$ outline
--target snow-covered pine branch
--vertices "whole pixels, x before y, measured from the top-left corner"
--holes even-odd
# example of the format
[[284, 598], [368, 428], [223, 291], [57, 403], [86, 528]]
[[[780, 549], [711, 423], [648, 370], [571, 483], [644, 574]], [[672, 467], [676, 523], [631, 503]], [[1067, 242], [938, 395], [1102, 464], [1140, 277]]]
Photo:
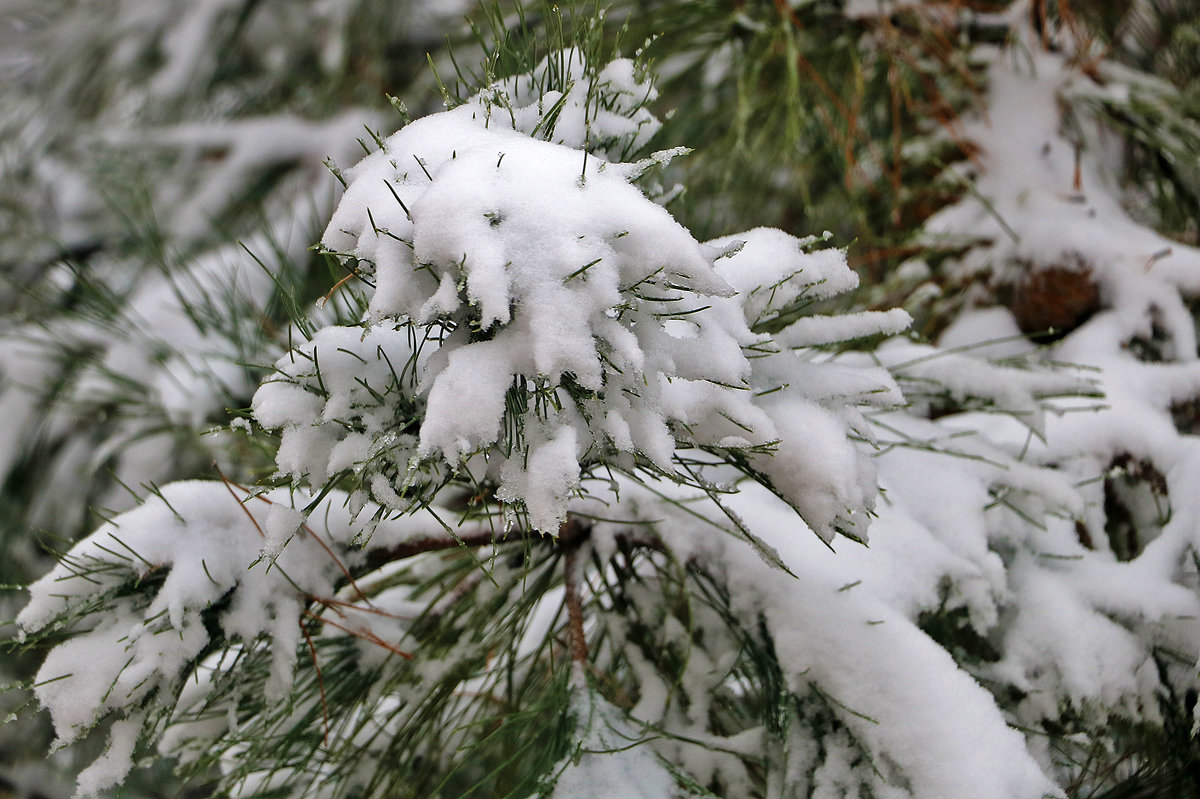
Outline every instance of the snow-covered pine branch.
[[[145, 742], [232, 795], [577, 797], [598, 789], [660, 799], [694, 794], [1028, 799], [1126, 790], [1155, 762], [1136, 747], [1187, 739], [1195, 687], [1195, 252], [1136, 223], [1116, 195], [1112, 141], [1090, 134], [1092, 121], [1172, 121], [1141, 141], [1185, 155], [1180, 99], [1071, 43], [1043, 4], [1017, 3], [987, 20], [1020, 48], [975, 48], [978, 19], [933, 4], [748, 5], [732, 27], [707, 4], [667, 3], [685, 37], [668, 66], [676, 89], [699, 80], [701, 100], [674, 117], [746, 151], [711, 146], [703, 158], [671, 160], [676, 148], [638, 160], [659, 124], [644, 107], [654, 90], [630, 61], [587, 64], [578, 48], [377, 141], [381, 150], [347, 173], [350, 189], [322, 243], [356, 277], [334, 289], [363, 315], [314, 311], [259, 360], [277, 362], [253, 409], [258, 425], [238, 422], [260, 447], [281, 431], [272, 490], [220, 482], [167, 485], [72, 549], [54, 572], [34, 585], [20, 624], [31, 641], [50, 649], [36, 689], [63, 741], [109, 734], [109, 752], [82, 779], [84, 793], [120, 780]], [[918, 174], [952, 155], [966, 162], [941, 175], [953, 187], [949, 207], [927, 218], [926, 239], [951, 242], [929, 263], [914, 259], [869, 304], [851, 315], [827, 301], [855, 287], [840, 251], [761, 228], [703, 243], [653, 202], [682, 195], [653, 182], [706, 163], [710, 174], [753, 167], [714, 196], [710, 223], [756, 223], [755, 202], [836, 230], [881, 218], [890, 201], [892, 225], [947, 201], [945, 186]], [[226, 374], [225, 327], [214, 318], [200, 348], [162, 359], [140, 351], [141, 336], [102, 338], [105, 355], [76, 387], [104, 400], [109, 382], [133, 371], [143, 384], [178, 387], [157, 399], [170, 416], [213, 405], [246, 374]], [[845, 146], [846, 174], [811, 175], [843, 132], [831, 122], [838, 86], [789, 73], [786, 99], [761, 67], [801, 53], [827, 75], [852, 63], [861, 119], [893, 120], [892, 148], [866, 134]], [[226, 184], [295, 151], [235, 142], [240, 125], [194, 138], [194, 127], [169, 129], [199, 162], [222, 150], [190, 208], [234, 209]], [[903, 311], [934, 307], [927, 333], [954, 318], [937, 346], [898, 339], [833, 356], [825, 346], [894, 332], [909, 324]], [[1060, 289], [1081, 302], [1061, 323], [1045, 293]], [[940, 127], [920, 119], [910, 140], [904, 117], [931, 102]], [[952, 118], [970, 94], [989, 107], [977, 120]], [[838, 544], [836, 531], [860, 539], [873, 512], [871, 548]], [[1027, 337], [1056, 328], [1059, 343], [1036, 350]], [[179, 78], [182, 49], [168, 48], [163, 71]], [[135, 294], [134, 312], [156, 304], [156, 286]], [[322, 70], [348, 54], [327, 41]], [[846, 191], [884, 191], [880, 207]]]
[[190, 481], [167, 485], [142, 505], [104, 525], [74, 547], [51, 572], [30, 587], [31, 599], [16, 621], [23, 633], [67, 632], [72, 637], [51, 649], [38, 673], [35, 692], [54, 723], [58, 747], [81, 739], [109, 714], [116, 714], [107, 752], [79, 776], [79, 794], [92, 795], [118, 784], [132, 768], [134, 749], [146, 725], [160, 733], [181, 699], [180, 715], [188, 710], [186, 684], [213, 669], [205, 660], [228, 650], [230, 641], [250, 649], [261, 636], [270, 641], [270, 676], [264, 687], [269, 700], [280, 701], [289, 694], [308, 604], [335, 608], [351, 634], [387, 647], [369, 628], [370, 615], [380, 611], [360, 594], [339, 602], [335, 588], [374, 550], [415, 542], [431, 548], [459, 545], [430, 517], [372, 524], [369, 549], [349, 546], [364, 530], [350, 521], [343, 493], [332, 492], [302, 512], [310, 498], [284, 489], [256, 493], [222, 482]]
[[[746, 474], [801, 513], [811, 529], [828, 542], [838, 530], [862, 539], [873, 498], [873, 471], [854, 438], [871, 435], [859, 408], [898, 403], [900, 393], [882, 368], [838, 364], [754, 328], [786, 331], [806, 303], [850, 289], [858, 282], [839, 251], [806, 252], [804, 243], [776, 230], [760, 230], [702, 245], [631, 182], [671, 154], [622, 165], [580, 148], [594, 138], [620, 150], [633, 149], [655, 127], [640, 105], [650, 91], [626, 61], [596, 72], [577, 60], [579, 75], [569, 91], [520, 106], [520, 81], [494, 86], [463, 106], [411, 123], [350, 171], [348, 189], [323, 239], [373, 291], [362, 327], [325, 327], [280, 359], [253, 401], [258, 423], [283, 430], [277, 464], [294, 489], [249, 495], [228, 483], [172, 484], [80, 543], [40, 582], [19, 621], [26, 634], [42, 635], [66, 625], [75, 636], [52, 649], [40, 674], [39, 698], [50, 710], [61, 742], [74, 741], [114, 714], [109, 752], [82, 776], [80, 791], [88, 795], [123, 779], [142, 728], [183, 752], [192, 738], [237, 734], [228, 724], [198, 724], [209, 704], [184, 688], [188, 679], [245, 680], [259, 638], [271, 642], [264, 692], [284, 697], [312, 608], [325, 608], [326, 635], [358, 638], [399, 656], [407, 625], [393, 625], [388, 639], [345, 617], [357, 602], [372, 604], [357, 582], [391, 561], [450, 546], [499, 548], [507, 537], [528, 547], [534, 530], [553, 535], [576, 508], [588, 519], [637, 485], [659, 485], [665, 502], [681, 483], [714, 502], [693, 535], [744, 547], [756, 569], [786, 563], [719, 500]], [[823, 342], [895, 332], [907, 319], [896, 313], [829, 319]], [[520, 608], [526, 568], [476, 564], [478, 582], [459, 572], [460, 593], [502, 583]], [[460, 668], [430, 673], [439, 659], [464, 657], [485, 675], [502, 668], [422, 638], [425, 680], [463, 680]], [[470, 495], [465, 511], [433, 503]], [[418, 617], [444, 611], [403, 600]], [[244, 772], [241, 787], [264, 784]], [[523, 638], [526, 621], [505, 633]]]
[[[505, 506], [527, 513], [531, 528], [554, 534], [585, 477], [604, 467], [630, 473], [639, 468], [680, 479], [704, 480], [677, 463], [680, 450], [706, 450], [720, 460], [737, 461], [802, 512], [812, 529], [828, 540], [840, 529], [862, 538], [873, 491], [870, 467], [846, 436], [851, 428], [866, 432], [853, 408], [898, 401], [892, 380], [881, 370], [860, 370], [850, 377], [812, 363], [750, 328], [805, 296], [828, 297], [858, 283], [840, 251], [806, 254], [799, 241], [779, 231], [758, 229], [704, 246], [631, 183], [646, 165], [608, 162], [592, 153], [525, 135], [527, 131], [560, 141], [636, 139], [654, 128], [637, 113], [614, 126], [604, 98], [647, 97], [630, 63], [618, 60], [565, 96], [547, 95], [524, 107], [504, 83], [457, 108], [416, 121], [382, 142], [381, 149], [345, 173], [350, 184], [321, 242], [372, 287], [366, 331], [325, 330], [275, 364], [279, 375], [263, 384], [253, 403], [259, 423], [284, 430], [278, 466], [285, 475], [318, 483], [350, 470], [372, 499], [396, 511], [409, 511], [450, 478], [492, 487]], [[902, 329], [908, 317], [901, 313], [825, 321], [835, 341]]]

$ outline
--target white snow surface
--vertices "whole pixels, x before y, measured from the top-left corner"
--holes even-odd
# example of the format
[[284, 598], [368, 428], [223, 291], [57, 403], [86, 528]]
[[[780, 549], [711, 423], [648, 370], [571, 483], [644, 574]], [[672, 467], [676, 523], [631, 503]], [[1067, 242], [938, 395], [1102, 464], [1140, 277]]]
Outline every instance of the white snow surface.
[[[147, 608], [119, 598], [104, 619], [52, 650], [37, 678], [60, 739], [74, 741], [106, 713], [122, 714], [107, 754], [85, 775], [88, 794], [117, 782], [129, 768], [133, 713], [152, 692], [174, 690], [208, 640], [199, 614], [227, 597], [222, 632], [248, 642], [265, 635], [277, 646], [272, 691], [286, 692], [299, 633], [292, 621], [309, 598], [331, 595], [343, 573], [319, 540], [346, 562], [363, 556], [349, 545], [377, 507], [408, 510], [405, 490], [429, 468], [477, 470], [500, 483], [499, 499], [525, 508], [533, 528], [553, 533], [569, 510], [653, 527], [681, 562], [693, 557], [721, 575], [740, 617], [764, 620], [792, 692], [825, 696], [842, 727], [821, 742], [789, 752], [816, 796], [1013, 799], [1061, 795], [1048, 748], [1007, 725], [1035, 726], [1066, 713], [1103, 724], [1113, 714], [1152, 719], [1158, 699], [1154, 648], [1196, 654], [1200, 609], [1188, 558], [1200, 543], [1200, 445], [1172, 424], [1171, 407], [1200, 396], [1194, 325], [1183, 298], [1200, 290], [1200, 252], [1136, 225], [1122, 209], [1105, 162], [1085, 149], [1075, 190], [1075, 152], [1060, 134], [1060, 97], [1081, 88], [1066, 59], [1029, 44], [1033, 67], [998, 52], [991, 65], [990, 121], [969, 131], [983, 149], [975, 193], [929, 220], [930, 236], [984, 240], [957, 264], [965, 272], [1014, 273], [1081, 258], [1100, 287], [1103, 309], [1046, 353], [1036, 353], [1005, 309], [969, 309], [933, 348], [896, 338], [867, 355], [827, 356], [808, 347], [903, 329], [903, 311], [803, 318], [773, 337], [752, 331], [785, 321], [796, 305], [833, 296], [858, 284], [839, 250], [813, 251], [782, 231], [758, 229], [701, 244], [631, 182], [649, 163], [616, 164], [657, 127], [634, 101], [648, 92], [626, 62], [599, 73], [624, 104], [610, 117], [587, 106], [587, 71], [573, 52], [561, 55], [576, 76], [553, 130], [543, 130], [550, 102], [536, 102], [532, 81], [508, 80], [460, 108], [410, 124], [347, 174], [351, 184], [322, 240], [375, 283], [362, 327], [328, 327], [281, 359], [253, 400], [256, 420], [283, 433], [277, 463], [281, 473], [315, 486], [347, 470], [361, 477], [371, 496], [333, 493], [302, 523], [307, 494], [278, 491], [256, 498], [220, 483], [177, 483], [81, 542], [55, 571], [35, 584], [18, 624], [31, 632], [125, 578], [167, 575]], [[580, 478], [597, 462], [642, 462], [675, 472], [680, 449], [741, 453], [766, 479], [740, 482], [720, 513], [703, 493], [661, 481], [647, 487], [620, 477], [620, 498], [585, 496]], [[553, 794], [561, 799], [595, 795], [670, 796], [675, 782], [650, 747], [640, 745], [602, 757], [585, 750], [565, 766]], [[1152, 465], [1171, 510], [1129, 556], [1106, 538], [1105, 481], [1134, 471]], [[991, 652], [968, 671], [917, 627], [925, 613], [957, 614]], [[633, 722], [591, 694], [585, 749], [617, 748], [636, 737]], [[995, 411], [924, 419], [911, 412], [862, 410], [902, 403], [901, 385]], [[369, 547], [448, 533], [417, 516], [380, 524]], [[669, 698], [648, 682], [630, 716], [661, 723]], [[1138, 361], [1128, 344], [1157, 335], [1167, 362]], [[608, 552], [628, 523], [597, 522], [591, 545]], [[736, 519], [794, 574], [772, 569], [744, 541]], [[1028, 369], [984, 357], [1072, 362], [1077, 368]], [[1021, 695], [1003, 713], [977, 679]], [[834, 540], [838, 530], [865, 540], [865, 516], [874, 509], [871, 548]], [[723, 666], [697, 653], [692, 668], [720, 681]], [[1137, 512], [1153, 514], [1157, 489], [1143, 489]], [[732, 471], [715, 468], [700, 476], [735, 481]], [[600, 139], [603, 151], [586, 157], [578, 147]], [[862, 13], [896, 4], [860, 3]]]
[[[663, 504], [654, 494], [633, 484], [622, 486], [620, 505], [605, 510], [624, 519], [655, 518], [655, 527], [677, 558], [701, 561], [727, 581], [735, 610], [743, 618], [763, 618], [774, 643], [789, 689], [801, 696], [815, 689], [828, 698], [857, 745], [868, 751], [878, 772], [815, 770], [810, 787], [820, 795], [840, 779], [869, 780], [864, 787], [882, 795], [923, 799], [1037, 799], [1060, 792], [1027, 749], [1022, 735], [1009, 727], [990, 694], [957, 666], [948, 653], [918, 630], [893, 592], [923, 582], [922, 573], [940, 577], [918, 552], [907, 551], [915, 575], [906, 575], [900, 563], [853, 544], [836, 554], [811, 536], [795, 536], [795, 513], [760, 486], [748, 485], [727, 500], [728, 507], [775, 550], [792, 573], [766, 568], [761, 558], [732, 534], [719, 531], [729, 523], [688, 490], [665, 489], [672, 499], [684, 503], [687, 509]], [[697, 535], [697, 510], [710, 520], [712, 534]], [[598, 524], [594, 536], [621, 531], [620, 524]], [[925, 554], [946, 562], [953, 555], [925, 545]]]
[[[891, 379], [877, 369], [830, 368], [782, 349], [896, 331], [909, 323], [903, 311], [847, 318], [811, 318], [793, 342], [776, 343], [749, 328], [802, 302], [853, 289], [858, 279], [839, 250], [805, 252], [805, 243], [780, 231], [761, 229], [703, 245], [630, 182], [668, 152], [634, 164], [613, 163], [574, 147], [593, 141], [608, 142], [606, 153], [638, 145], [655, 127], [635, 101], [649, 94], [629, 62], [617, 61], [587, 79], [616, 98], [617, 117], [589, 105], [583, 69], [560, 107], [531, 93], [520, 78], [501, 83], [463, 106], [413, 122], [383, 142], [381, 149], [345, 173], [350, 182], [321, 242], [373, 281], [365, 332], [323, 332], [277, 363], [278, 375], [260, 389], [253, 406], [261, 424], [284, 429], [278, 463], [282, 473], [319, 482], [345, 468], [365, 476], [375, 500], [404, 511], [405, 491], [433, 467], [481, 469], [499, 482], [498, 499], [524, 510], [533, 529], [556, 533], [584, 470], [601, 461], [637, 459], [669, 474], [679, 446], [742, 450], [822, 538], [841, 530], [862, 538], [872, 498], [870, 467], [846, 437], [847, 428], [862, 428], [857, 406], [898, 402]], [[391, 369], [409, 381], [383, 403], [365, 396], [360, 383]], [[396, 397], [420, 408], [420, 430], [394, 430]], [[549, 59], [581, 64], [578, 53], [567, 51]], [[797, 466], [825, 460], [824, 473]], [[560, 108], [553, 128], [546, 117], [551, 106]], [[769, 357], [753, 365], [748, 349]], [[362, 369], [341, 355], [352, 350]], [[858, 378], [844, 388], [847, 370]]]
[[625, 714], [588, 688], [579, 686], [573, 691], [572, 709], [576, 716], [577, 736], [576, 748], [556, 770], [554, 787], [548, 799], [600, 799], [604, 797], [622, 797], [626, 799], [661, 799], [678, 795], [675, 779], [665, 765], [643, 741], [646, 736], [631, 725]]
[[[1121, 78], [1104, 87], [1075, 65], [1080, 57], [1066, 31], [1058, 33], [1059, 52], [1048, 51], [1027, 27], [1028, 4], [1018, 3], [1007, 16], [1021, 40], [1010, 48], [990, 50], [988, 111], [968, 123], [967, 134], [982, 150], [974, 164], [955, 167], [975, 184], [969, 195], [927, 220], [930, 239], [973, 243], [950, 269], [1007, 283], [1048, 267], [1081, 269], [1099, 289], [1100, 308], [1056, 344], [1037, 352], [1018, 332], [1013, 316], [980, 293], [944, 334], [939, 344], [951, 353], [907, 351], [911, 345], [888, 344], [880, 352], [907, 391], [914, 378], [948, 389], [959, 403], [983, 395], [1009, 414], [959, 413], [919, 427], [889, 414], [897, 445], [877, 460], [888, 502], [875, 526], [879, 567], [908, 540], [928, 552], [910, 581], [895, 580], [889, 594], [915, 612], [940, 604], [964, 609], [972, 629], [988, 639], [998, 660], [971, 668], [980, 679], [1016, 690], [1022, 698], [1007, 709], [1015, 723], [1031, 727], [1072, 715], [1102, 729], [1113, 715], [1154, 722], [1159, 702], [1156, 651], [1174, 651], [1194, 659], [1200, 629], [1192, 552], [1200, 541], [1195, 481], [1200, 473], [1200, 444], [1173, 412], [1200, 396], [1196, 333], [1188, 301], [1200, 291], [1200, 251], [1135, 222], [1121, 204], [1120, 157], [1102, 118], [1081, 100], [1131, 87]], [[1028, 746], [1065, 783], [1079, 776], [1036, 735]], [[981, 355], [1054, 365], [1037, 377], [977, 359]], [[973, 441], [975, 462], [952, 468], [927, 449], [956, 450]], [[1090, 381], [1101, 397], [1069, 397], [1071, 380]], [[1122, 512], [1134, 515], [1135, 540], [1122, 542]], [[1171, 671], [1177, 685], [1195, 686], [1194, 668]], [[1068, 106], [1076, 116], [1069, 127], [1063, 117]]]
[[[272, 640], [274, 668], [267, 690], [278, 700], [289, 692], [300, 632], [301, 611], [313, 599], [332, 598], [346, 567], [354, 565], [372, 549], [390, 547], [411, 539], [447, 539], [449, 534], [431, 517], [413, 517], [366, 526], [351, 521], [344, 493], [332, 492], [306, 516], [298, 510], [312, 498], [286, 489], [252, 494], [225, 483], [193, 481], [170, 484], [139, 507], [120, 515], [74, 546], [55, 569], [29, 587], [31, 598], [16, 620], [21, 634], [38, 631], [104, 592], [131, 581], [164, 577], [148, 606], [139, 605], [136, 594], [115, 598], [102, 616], [48, 653], [37, 675], [35, 694], [49, 712], [60, 743], [77, 741], [107, 714], [135, 716], [144, 703], [156, 697], [169, 701], [197, 666], [195, 661], [211, 639], [200, 616], [215, 603], [228, 602], [218, 621], [225, 639], [250, 643], [262, 635]], [[88, 796], [119, 783], [131, 767], [129, 727], [118, 721], [108, 752], [80, 784], [80, 792]], [[366, 548], [351, 547], [351, 542], [366, 533], [370, 543]]]

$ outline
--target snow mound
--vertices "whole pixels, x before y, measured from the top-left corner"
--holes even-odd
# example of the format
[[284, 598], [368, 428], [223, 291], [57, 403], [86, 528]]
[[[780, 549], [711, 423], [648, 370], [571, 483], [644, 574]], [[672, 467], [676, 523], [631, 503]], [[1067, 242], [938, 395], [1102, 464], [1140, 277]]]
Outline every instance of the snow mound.
[[321, 241], [372, 287], [365, 330], [326, 330], [279, 361], [253, 402], [259, 422], [284, 431], [278, 462], [282, 474], [319, 483], [347, 470], [357, 475], [363, 496], [403, 512], [455, 474], [496, 487], [496, 496], [533, 529], [555, 534], [589, 469], [646, 469], [696, 483], [706, 479], [679, 464], [679, 449], [703, 450], [742, 460], [755, 478], [771, 484], [827, 540], [840, 531], [862, 538], [873, 492], [872, 472], [846, 434], [862, 425], [856, 406], [899, 401], [894, 384], [881, 370], [857, 370], [852, 387], [830, 388], [847, 377], [792, 349], [903, 329], [909, 319], [903, 312], [808, 318], [792, 340], [775, 341], [758, 326], [768, 316], [776, 328], [795, 323], [803, 303], [853, 288], [858, 280], [840, 251], [808, 252], [804, 243], [780, 231], [762, 229], [704, 245], [632, 183], [645, 169], [678, 153], [660, 153], [637, 163], [615, 164], [579, 147], [595, 139], [635, 147], [654, 128], [635, 101], [648, 95], [629, 62], [617, 61], [592, 78], [594, 91], [616, 94], [604, 114], [588, 103], [582, 76], [564, 96], [535, 97], [521, 77], [496, 85], [463, 106], [410, 123], [347, 173], [348, 187]]

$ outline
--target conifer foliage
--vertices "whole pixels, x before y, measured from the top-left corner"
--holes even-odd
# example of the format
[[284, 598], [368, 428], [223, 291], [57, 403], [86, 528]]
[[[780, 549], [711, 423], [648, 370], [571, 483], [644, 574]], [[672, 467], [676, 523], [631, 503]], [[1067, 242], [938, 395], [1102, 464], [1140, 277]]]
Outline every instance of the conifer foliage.
[[[27, 728], [40, 706], [53, 727], [54, 768], [71, 772], [77, 796], [177, 793], [138, 776], [166, 761], [196, 791], [239, 797], [859, 797], [929, 799], [1200, 795], [1194, 722], [1200, 631], [1197, 315], [1200, 262], [1193, 229], [1200, 153], [1190, 33], [1169, 32], [1186, 4], [876, 2], [614, 3], [612, 9], [358, 1], [301, 3], [307, 18], [267, 2], [195, 2], [179, 14], [131, 0], [105, 25], [92, 7], [13, 5], [12, 25], [107, 54], [98, 70], [9, 44], [14, 139], [2, 189], [17, 233], [0, 244], [12, 297], [0, 303], [3, 503], [15, 509], [2, 532], [26, 591], [13, 606], [12, 659], [2, 667], [32, 698], [15, 721]], [[49, 563], [29, 553], [32, 527], [69, 539]], [[61, 92], [94, 81], [95, 103], [70, 112]], [[106, 163], [95, 169], [79, 153], [102, 142]]]

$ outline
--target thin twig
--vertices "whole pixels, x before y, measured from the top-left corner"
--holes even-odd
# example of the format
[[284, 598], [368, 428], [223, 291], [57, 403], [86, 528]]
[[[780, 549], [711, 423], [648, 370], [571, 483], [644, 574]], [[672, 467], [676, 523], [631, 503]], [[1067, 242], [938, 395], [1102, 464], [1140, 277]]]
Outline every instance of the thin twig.
[[[433, 536], [407, 541], [386, 549], [374, 550], [368, 553], [366, 565], [367, 569], [372, 571], [388, 563], [409, 558], [423, 553], [452, 550], [462, 547], [474, 547], [485, 546], [501, 542], [501, 536], [490, 530], [481, 530], [476, 532], [459, 535], [455, 538]], [[520, 539], [520, 535], [515, 536], [511, 534], [503, 539], [515, 541]]]
[[329, 719], [328, 708], [322, 673], [319, 666], [315, 645], [302, 619], [296, 619], [307, 643], [314, 666], [319, 688], [322, 707], [323, 723], [323, 742], [326, 747], [329, 742]]
[[560, 526], [559, 543], [564, 553], [564, 599], [568, 616], [568, 632], [570, 640], [572, 661], [581, 666], [586, 666], [588, 659], [588, 649], [584, 627], [582, 601], [579, 589], [580, 572], [578, 554], [590, 531], [590, 527], [574, 516], [569, 516]]
[[261, 527], [253, 515], [245, 505], [243, 500], [239, 499], [233, 489], [231, 482], [218, 467], [217, 471], [226, 489], [234, 499], [242, 510], [250, 520], [260, 536], [266, 538], [265, 534]]
[[378, 646], [407, 660], [411, 660], [415, 657], [411, 653], [404, 651], [393, 645], [388, 643], [370, 630], [349, 627], [338, 623], [310, 611], [305, 611], [305, 616], [344, 632], [350, 635]]

